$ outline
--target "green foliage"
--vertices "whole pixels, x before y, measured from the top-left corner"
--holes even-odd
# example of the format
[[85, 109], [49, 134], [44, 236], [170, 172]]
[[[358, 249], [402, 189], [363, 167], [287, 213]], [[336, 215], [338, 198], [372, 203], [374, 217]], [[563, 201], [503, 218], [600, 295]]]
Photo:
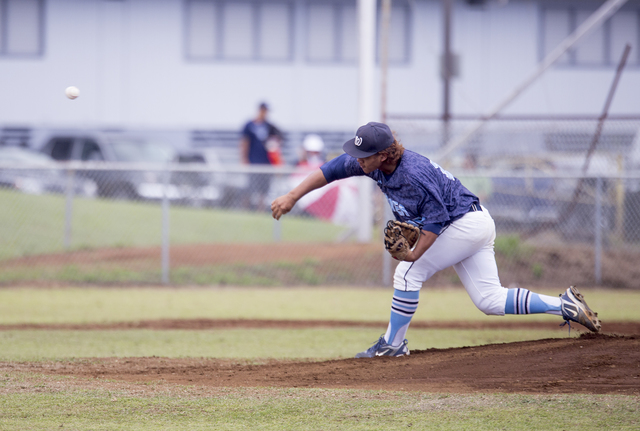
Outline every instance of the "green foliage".
[[521, 259], [529, 257], [533, 252], [533, 248], [523, 243], [518, 235], [501, 235], [496, 237], [494, 246], [495, 252], [511, 258], [521, 258]]
[[533, 275], [536, 279], [541, 279], [544, 274], [544, 266], [539, 263], [533, 263], [531, 267]]

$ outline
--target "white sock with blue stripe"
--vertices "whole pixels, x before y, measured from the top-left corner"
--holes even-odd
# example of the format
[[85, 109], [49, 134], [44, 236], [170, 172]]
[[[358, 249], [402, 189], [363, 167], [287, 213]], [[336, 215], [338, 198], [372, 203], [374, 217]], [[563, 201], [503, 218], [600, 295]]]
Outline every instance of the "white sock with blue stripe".
[[508, 290], [507, 298], [505, 308], [505, 314], [534, 314], [545, 313], [557, 315], [562, 315], [561, 308], [561, 301], [559, 297], [554, 297], [538, 294], [522, 288], [513, 288]]
[[419, 291], [406, 291], [394, 290], [394, 295], [392, 300], [390, 321], [384, 338], [387, 343], [393, 346], [398, 346], [403, 342], [411, 320], [418, 306], [419, 298]]

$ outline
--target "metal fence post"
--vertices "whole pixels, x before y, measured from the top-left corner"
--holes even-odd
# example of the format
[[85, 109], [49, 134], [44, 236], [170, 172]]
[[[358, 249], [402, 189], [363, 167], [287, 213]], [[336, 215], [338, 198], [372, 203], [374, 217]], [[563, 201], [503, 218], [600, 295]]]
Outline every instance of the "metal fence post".
[[282, 233], [282, 229], [280, 221], [274, 219], [273, 223], [273, 241], [275, 242], [279, 242], [281, 241]]
[[595, 206], [595, 232], [594, 257], [595, 263], [594, 261], [595, 280], [597, 285], [600, 285], [602, 281], [601, 268], [602, 240], [602, 187], [603, 183], [602, 178], [597, 178], [596, 183]]
[[169, 183], [170, 171], [166, 170], [164, 173], [163, 182], [162, 214], [162, 244], [161, 248], [162, 282], [164, 284], [169, 284], [169, 251], [170, 241], [169, 237], [170, 227], [170, 209], [168, 192], [169, 194]]
[[75, 171], [71, 169], [67, 170], [66, 192], [65, 213], [64, 232], [63, 245], [65, 250], [70, 248], [71, 244], [72, 226], [73, 205], [74, 195], [74, 181]]

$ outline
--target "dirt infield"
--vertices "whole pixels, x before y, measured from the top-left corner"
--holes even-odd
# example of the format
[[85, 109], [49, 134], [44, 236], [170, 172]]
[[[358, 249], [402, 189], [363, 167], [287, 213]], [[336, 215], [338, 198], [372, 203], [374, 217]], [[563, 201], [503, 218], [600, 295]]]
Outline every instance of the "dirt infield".
[[[583, 333], [579, 338], [552, 339], [449, 349], [413, 350], [410, 356], [398, 358], [350, 359], [322, 361], [238, 361], [214, 359], [126, 358], [93, 358], [69, 361], [18, 363], [0, 363], [1, 371], [23, 371], [94, 379], [98, 381], [145, 382], [161, 382], [167, 384], [212, 387], [279, 387], [332, 388], [413, 391], [451, 393], [579, 393], [640, 395], [640, 335], [619, 335], [639, 332], [640, 322], [602, 324], [606, 334]], [[183, 321], [163, 320], [124, 324], [80, 326], [76, 325], [4, 325], [0, 329], [127, 329], [138, 328], [161, 329], [206, 329], [216, 327], [274, 327], [285, 329], [297, 327], [363, 325], [355, 322], [291, 321], [225, 321], [205, 320]], [[498, 328], [494, 325], [458, 323], [417, 323], [411, 327]], [[376, 322], [364, 325], [384, 325]], [[545, 326], [536, 322], [539, 329]]]

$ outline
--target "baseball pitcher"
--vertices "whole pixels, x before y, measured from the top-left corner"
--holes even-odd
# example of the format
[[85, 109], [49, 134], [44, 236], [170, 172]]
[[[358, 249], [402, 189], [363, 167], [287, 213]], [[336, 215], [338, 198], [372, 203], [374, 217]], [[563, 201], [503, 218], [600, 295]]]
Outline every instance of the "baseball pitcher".
[[272, 215], [276, 219], [289, 212], [302, 196], [333, 181], [354, 176], [367, 176], [375, 181], [388, 200], [396, 220], [389, 221], [385, 229], [385, 248], [399, 263], [394, 274], [390, 321], [387, 330], [371, 348], [357, 354], [357, 358], [409, 355], [406, 334], [411, 320], [418, 306], [420, 290], [424, 282], [440, 270], [453, 266], [475, 306], [488, 315], [548, 313], [562, 316], [566, 323], [576, 322], [597, 333], [601, 327], [597, 314], [590, 309], [577, 289], [572, 286], [557, 297], [538, 294], [522, 288], [505, 289], [500, 283], [494, 252], [495, 224], [487, 209], [481, 205], [477, 196], [464, 187], [458, 179], [426, 157], [403, 148], [386, 124], [371, 122], [357, 129], [356, 136], [342, 145], [345, 153], [323, 165], [288, 193], [275, 199], [271, 205]]

